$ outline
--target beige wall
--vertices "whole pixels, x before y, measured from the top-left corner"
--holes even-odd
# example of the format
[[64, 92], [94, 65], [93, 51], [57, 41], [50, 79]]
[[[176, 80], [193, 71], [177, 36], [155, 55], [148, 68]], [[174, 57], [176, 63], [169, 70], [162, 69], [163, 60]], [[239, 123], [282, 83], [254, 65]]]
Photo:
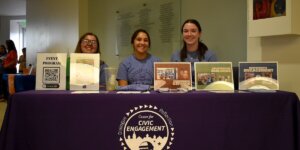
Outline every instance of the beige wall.
[[[89, 10], [89, 22], [88, 29], [98, 35], [100, 42], [101, 59], [105, 61], [108, 65], [114, 67], [118, 67], [119, 61], [120, 63], [119, 57], [115, 55], [115, 45], [116, 37], [117, 33], [116, 32], [115, 13], [119, 6], [127, 6], [129, 5], [128, 1], [120, 0], [112, 0], [108, 1], [104, 0], [89, 0], [89, 6], [88, 4]], [[138, 0], [132, 0], [129, 2], [136, 2], [140, 0]]]
[[10, 20], [13, 20], [26, 19], [26, 16], [0, 16], [0, 44], [4, 44], [5, 46], [5, 41], [9, 39], [10, 39]]
[[238, 63], [238, 61], [246, 61], [247, 29], [247, 15], [246, 8], [247, 10], [247, 5], [246, 1], [240, 0], [221, 1], [201, 0], [182, 0], [182, 19], [183, 21], [188, 18], [195, 18], [199, 20], [202, 26], [203, 30], [203, 42], [207, 44], [207, 46], [216, 52], [219, 61], [228, 61], [232, 62], [235, 67]]
[[[300, 20], [298, 16], [300, 12], [299, 8], [300, 4], [300, 1], [294, 0], [296, 1], [287, 1], [287, 14], [291, 14], [290, 16], [274, 18], [256, 21], [249, 19], [248, 28], [247, 50], [247, 61], [278, 61], [278, 75], [280, 87], [279, 86], [280, 90], [295, 92], [300, 97], [300, 68], [300, 58], [299, 60], [300, 52], [300, 35], [292, 34], [290, 33], [299, 33], [300, 27], [299, 28]], [[250, 10], [252, 2], [251, 0], [248, 0], [248, 6]], [[277, 32], [270, 32], [274, 30], [282, 30]], [[292, 2], [292, 9], [288, 9], [291, 4]], [[249, 13], [249, 18], [252, 18], [252, 14]], [[273, 35], [278, 33], [286, 35]], [[248, 37], [252, 35], [261, 37]], [[256, 28], [249, 28], [254, 26]]]
[[262, 52], [262, 60], [265, 61], [272, 60], [276, 60], [280, 63], [278, 64], [279, 68], [279, 71], [280, 89], [283, 90], [296, 92], [300, 97], [300, 77], [299, 79], [300, 73], [300, 58], [299, 60], [300, 54], [300, 35], [296, 36], [297, 35], [285, 35], [287, 36], [282, 36], [266, 37], [261, 39]]
[[[181, 14], [182, 22], [188, 18], [195, 18], [199, 21], [203, 29], [203, 36], [202, 38], [203, 42], [207, 44], [209, 48], [216, 52], [219, 61], [232, 61], [236, 66], [238, 61], [246, 61], [247, 23], [246, 18], [247, 14], [246, 10], [247, 6], [245, 1], [236, 0], [226, 1], [219, 1], [217, 2], [209, 0], [181, 0], [182, 7]], [[101, 50], [102, 54], [101, 59], [103, 59], [111, 66], [117, 67], [120, 61], [121, 61], [119, 57], [115, 55], [116, 27], [115, 14], [118, 9], [126, 7], [138, 2], [138, 3], [147, 2], [147, 0], [132, 0], [128, 1], [118, 0], [112, 0], [108, 1], [104, 0], [89, 0], [89, 29], [99, 35], [101, 42]], [[161, 58], [164, 60], [169, 60], [169, 56], [168, 58]], [[169, 50], [170, 56], [173, 50]], [[177, 32], [181, 32], [179, 28]]]
[[57, 0], [44, 0], [40, 1], [32, 0], [27, 0], [27, 32], [26, 36], [27, 40], [27, 56], [28, 64], [35, 64], [37, 52], [73, 52], [75, 48], [78, 39], [79, 29], [79, 0], [63, 0], [65, 1]]
[[[133, 0], [129, 1], [117, 0], [112, 0], [108, 1], [104, 0], [75, 1], [69, 0], [64, 1], [50, 0], [39, 1], [27, 0], [27, 22], [28, 26], [27, 30], [28, 60], [34, 63], [36, 56], [36, 52], [73, 52], [79, 36], [85, 32], [89, 31], [94, 32], [99, 36], [101, 44], [100, 46], [102, 54], [101, 59], [105, 60], [109, 65], [117, 67], [121, 60], [115, 54], [116, 28], [115, 14], [118, 9], [128, 7], [134, 3], [148, 2], [145, 0]], [[208, 0], [181, 0], [182, 7], [181, 14], [182, 22], [188, 18], [194, 18], [199, 20], [203, 29], [203, 35], [202, 39], [211, 49], [215, 51], [220, 61], [231, 61], [236, 65], [238, 61], [246, 61], [246, 11], [246, 2], [238, 0], [233, 0], [229, 2], [225, 1], [220, 1], [216, 2]], [[169, 60], [169, 57], [161, 59]], [[173, 50], [169, 50], [171, 55]]]
[[79, 0], [79, 36], [85, 34], [83, 33], [89, 32], [88, 25], [89, 13], [88, 9], [89, 11], [88, 6], [88, 0]]
[[278, 61], [279, 73], [279, 78], [280, 90], [295, 92], [299, 97], [300, 93], [300, 77], [299, 79], [300, 73], [300, 58], [299, 60], [300, 54], [300, 35], [283, 35], [281, 36], [277, 36], [257, 38], [249, 38], [250, 42], [248, 44], [248, 61]]

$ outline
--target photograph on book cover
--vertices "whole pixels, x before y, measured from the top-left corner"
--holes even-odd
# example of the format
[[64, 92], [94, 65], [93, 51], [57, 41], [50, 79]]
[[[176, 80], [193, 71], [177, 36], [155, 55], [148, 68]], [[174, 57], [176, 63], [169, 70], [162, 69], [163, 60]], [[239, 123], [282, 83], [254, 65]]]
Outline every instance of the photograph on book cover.
[[253, 20], [255, 20], [269, 18], [282, 16], [286, 16], [286, 0], [253, 0]]
[[191, 90], [192, 86], [191, 77], [192, 79], [191, 72], [191, 63], [187, 62], [155, 62], [154, 65], [154, 90], [157, 90], [161, 88], [175, 89], [182, 88], [189, 90]]
[[278, 70], [278, 62], [239, 62], [239, 90], [259, 89], [270, 90], [277, 90], [279, 89]]
[[232, 67], [232, 63], [230, 62], [197, 62], [194, 64], [195, 74], [195, 89], [198, 90], [234, 90], [233, 76]]

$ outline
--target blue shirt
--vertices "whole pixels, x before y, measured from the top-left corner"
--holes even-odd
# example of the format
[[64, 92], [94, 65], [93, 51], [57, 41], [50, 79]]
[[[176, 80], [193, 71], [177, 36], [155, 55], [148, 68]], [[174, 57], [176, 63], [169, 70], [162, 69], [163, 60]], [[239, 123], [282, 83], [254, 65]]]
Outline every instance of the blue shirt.
[[[194, 62], [199, 62], [198, 56], [199, 52], [197, 51], [193, 52], [187, 52], [187, 58], [183, 61], [186, 62], [191, 62], [192, 68], [192, 72], [194, 69]], [[205, 62], [215, 62], [217, 61], [217, 57], [216, 56], [213, 52], [214, 51], [208, 50], [207, 50], [204, 55], [204, 58], [200, 61]], [[174, 62], [181, 62], [180, 55], [180, 51], [177, 51], [173, 53], [171, 57], [171, 61]]]
[[101, 85], [106, 85], [106, 83], [105, 70], [103, 70], [109, 66], [105, 63], [101, 64], [100, 65], [100, 85], [103, 86]]
[[137, 59], [132, 55], [128, 57], [122, 62], [120, 63], [117, 76], [117, 80], [125, 80], [129, 83], [127, 84], [140, 84], [153, 85], [154, 81], [154, 62], [158, 62], [161, 60], [160, 59], [156, 57], [149, 54], [147, 58], [143, 60], [139, 60]]
[[[207, 50], [204, 55], [204, 59], [203, 57], [202, 62], [215, 62], [217, 61], [217, 57], [216, 56], [213, 52], [214, 51], [208, 50]], [[187, 52], [187, 58], [183, 61], [186, 62], [191, 62], [193, 64], [195, 62], [199, 62], [198, 56], [199, 52], [197, 51], [193, 52]], [[177, 51], [173, 53], [171, 57], [171, 61], [174, 62], [181, 62], [180, 57], [180, 51]]]
[[[198, 51], [190, 52], [187, 51], [187, 58], [185, 58], [184, 62], [191, 62], [192, 74], [192, 79], [194, 82], [194, 62], [199, 62], [199, 61], [198, 57], [199, 53]], [[217, 58], [213, 51], [209, 50], [207, 50], [204, 55], [204, 58], [200, 61], [203, 62], [216, 62], [217, 60]], [[177, 51], [173, 53], [171, 57], [171, 61], [174, 62], [181, 62], [180, 55], [180, 51]]]

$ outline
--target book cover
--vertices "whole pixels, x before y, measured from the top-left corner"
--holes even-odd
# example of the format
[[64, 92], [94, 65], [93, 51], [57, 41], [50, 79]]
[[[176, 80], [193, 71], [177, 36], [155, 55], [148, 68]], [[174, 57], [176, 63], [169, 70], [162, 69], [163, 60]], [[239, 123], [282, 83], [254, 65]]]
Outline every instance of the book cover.
[[278, 62], [239, 62], [239, 90], [259, 89], [272, 90], [279, 90], [278, 69]]
[[234, 85], [232, 67], [232, 63], [230, 62], [195, 62], [194, 66], [195, 74], [195, 89], [198, 90], [222, 90], [230, 91], [234, 90]]
[[192, 78], [191, 73], [191, 63], [187, 62], [155, 62], [154, 65], [154, 90], [157, 90], [161, 88], [175, 89], [182, 88], [189, 90], [193, 89], [192, 88], [192, 84], [191, 79]]
[[65, 90], [66, 88], [66, 68], [67, 54], [65, 53], [38, 53], [37, 55], [36, 70], [36, 90]]
[[99, 90], [99, 82], [100, 68], [99, 70], [100, 64], [100, 54], [72, 53], [70, 55], [70, 90]]

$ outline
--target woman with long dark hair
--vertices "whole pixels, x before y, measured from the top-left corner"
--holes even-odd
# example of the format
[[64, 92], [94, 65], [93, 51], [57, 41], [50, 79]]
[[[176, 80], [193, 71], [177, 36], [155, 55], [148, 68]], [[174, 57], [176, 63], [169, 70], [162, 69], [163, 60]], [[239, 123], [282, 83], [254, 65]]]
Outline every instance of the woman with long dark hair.
[[176, 52], [172, 54], [171, 61], [180, 62], [191, 62], [192, 64], [195, 62], [200, 62], [204, 61], [209, 62], [217, 61], [216, 55], [210, 50], [208, 48], [200, 39], [201, 39], [202, 29], [198, 21], [194, 19], [187, 19], [183, 24], [181, 29], [183, 40], [183, 46], [181, 50]]
[[194, 82], [194, 62], [213, 62], [217, 61], [217, 58], [213, 51], [209, 50], [207, 46], [202, 42], [201, 41], [202, 29], [198, 21], [194, 19], [187, 19], [183, 24], [181, 28], [182, 35], [183, 39], [183, 46], [181, 50], [179, 51], [174, 52], [171, 57], [171, 61], [176, 62], [191, 62], [192, 68], [192, 78]]
[[131, 42], [133, 49], [133, 54], [128, 57], [122, 62], [121, 62], [119, 66], [117, 78], [119, 87], [120, 86], [126, 86], [131, 84], [134, 85], [147, 85], [152, 86], [154, 83], [154, 71], [153, 67], [154, 67], [153, 63], [155, 62], [159, 62], [160, 60], [159, 58], [154, 56], [149, 53], [149, 49], [151, 44], [151, 42], [149, 34], [146, 30], [142, 29], [137, 29], [133, 34], [131, 38]]
[[6, 57], [3, 62], [4, 72], [4, 73], [9, 74], [15, 74], [17, 73], [17, 69], [16, 66], [18, 61], [17, 52], [14, 42], [11, 40], [6, 40], [6, 45], [8, 52], [8, 53]]

